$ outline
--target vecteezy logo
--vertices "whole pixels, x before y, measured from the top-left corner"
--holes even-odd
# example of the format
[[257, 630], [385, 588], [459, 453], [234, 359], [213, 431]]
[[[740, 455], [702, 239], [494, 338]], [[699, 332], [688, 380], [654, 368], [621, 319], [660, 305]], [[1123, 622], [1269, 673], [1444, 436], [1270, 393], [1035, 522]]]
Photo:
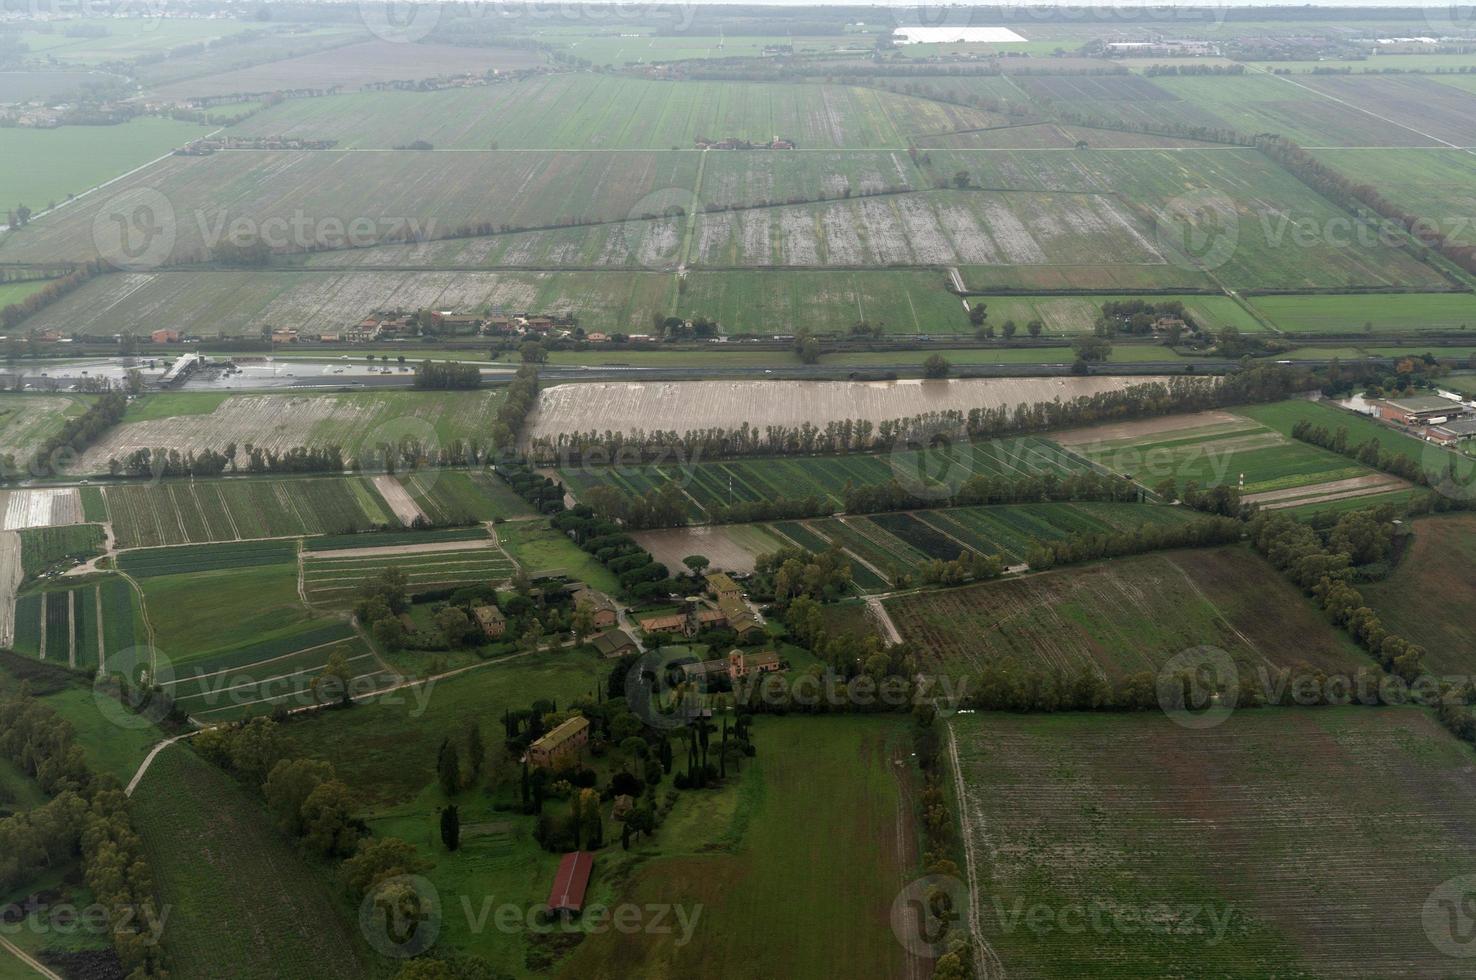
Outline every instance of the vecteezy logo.
[[414, 43], [427, 37], [439, 24], [442, 11], [440, 2], [416, 2], [404, 0], [360, 0], [358, 10], [361, 21], [371, 33], [383, 40], [395, 43]]
[[911, 955], [928, 958], [937, 958], [948, 951], [948, 937], [951, 930], [967, 928], [969, 895], [967, 886], [959, 879], [950, 875], [934, 874], [915, 879], [895, 897], [890, 910], [890, 922], [893, 933]]
[[1437, 886], [1426, 899], [1422, 913], [1422, 924], [1427, 937], [1443, 955], [1454, 958], [1476, 958], [1476, 873], [1449, 879]]
[[117, 727], [133, 730], [147, 729], [165, 720], [173, 710], [175, 678], [171, 660], [155, 647], [143, 644], [106, 654], [94, 679], [93, 697], [100, 714]]
[[396, 959], [407, 959], [417, 956], [431, 948], [439, 936], [442, 923], [442, 910], [438, 891], [430, 881], [419, 875], [400, 875], [388, 879], [372, 888], [360, 906], [359, 920], [361, 931], [372, 947], [383, 956]]
[[627, 707], [653, 729], [672, 730], [686, 727], [706, 703], [707, 686], [706, 675], [699, 672], [689, 676], [684, 672], [679, 675], [672, 661], [682, 655], [681, 651], [647, 651], [627, 672], [625, 688]]
[[1476, 498], [1476, 462], [1446, 449], [1437, 443], [1426, 442], [1421, 453], [1421, 469], [1431, 489], [1448, 499], [1460, 501], [1470, 501]]
[[1191, 729], [1207, 729], [1219, 725], [1233, 713], [1239, 694], [1239, 674], [1233, 659], [1225, 650], [1211, 646], [1199, 646], [1184, 651], [1169, 659], [1156, 674], [1156, 693], [1160, 707], [1169, 718], [1183, 727]]
[[436, 464], [441, 448], [439, 437], [433, 424], [419, 416], [398, 416], [376, 426], [361, 444], [358, 461], [362, 471], [372, 473], [415, 472], [418, 481], [428, 494], [438, 479], [441, 467]]
[[118, 270], [134, 272], [151, 270], [167, 262], [173, 253], [177, 231], [175, 212], [168, 198], [152, 188], [134, 188], [115, 195], [103, 204], [93, 217], [92, 238], [99, 257]]
[[1239, 217], [1234, 202], [1223, 195], [1210, 191], [1198, 191], [1176, 197], [1165, 203], [1158, 215], [1155, 230], [1158, 247], [1169, 263], [1189, 270], [1206, 271], [1219, 268], [1232, 258], [1238, 245]]
[[962, 425], [943, 420], [933, 420], [909, 427], [896, 439], [887, 460], [894, 480], [912, 497], [924, 500], [944, 500], [956, 496], [964, 484], [973, 474], [973, 448]]
[[1468, 0], [1423, 0], [1422, 9], [1425, 23], [1437, 37], [1447, 37], [1468, 32], [1476, 19], [1476, 7]]

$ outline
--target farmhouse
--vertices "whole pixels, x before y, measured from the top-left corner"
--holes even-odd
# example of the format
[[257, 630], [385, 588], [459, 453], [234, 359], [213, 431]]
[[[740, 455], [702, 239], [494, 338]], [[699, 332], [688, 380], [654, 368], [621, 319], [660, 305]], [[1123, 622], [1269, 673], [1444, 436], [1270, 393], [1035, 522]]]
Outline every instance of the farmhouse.
[[432, 323], [437, 333], [456, 335], [475, 335], [483, 330], [484, 322], [483, 318], [470, 314], [459, 314], [449, 311], [431, 313]]
[[1465, 407], [1459, 402], [1436, 396], [1419, 396], [1401, 399], [1389, 399], [1373, 402], [1376, 418], [1406, 426], [1439, 425], [1453, 418], [1459, 418], [1467, 414]]
[[748, 653], [735, 649], [730, 652], [728, 658], [728, 673], [734, 680], [752, 674], [760, 674], [782, 670], [781, 661], [775, 651], [764, 651], [756, 653]]
[[706, 575], [707, 590], [720, 602], [726, 598], [742, 600], [742, 592], [739, 586], [728, 574], [721, 572]]
[[618, 618], [615, 604], [608, 596], [594, 589], [584, 588], [573, 593], [573, 599], [576, 609], [587, 609], [592, 613], [594, 627], [604, 629], [614, 626]]
[[180, 331], [164, 328], [153, 330], [150, 336], [151, 342], [156, 344], [171, 343], [178, 343], [180, 340]]
[[502, 638], [506, 630], [506, 620], [504, 615], [497, 607], [489, 605], [473, 607], [473, 614], [478, 624], [486, 636], [490, 639]]
[[558, 769], [570, 766], [577, 760], [580, 749], [588, 742], [589, 720], [581, 716], [575, 716], [567, 720], [532, 743], [529, 748], [528, 759], [531, 764], [545, 768]]
[[580, 914], [584, 904], [593, 864], [593, 854], [586, 852], [570, 852], [561, 859], [547, 903], [550, 911], [565, 917]]
[[608, 659], [620, 657], [630, 653], [638, 653], [638, 648], [634, 640], [623, 630], [616, 629], [607, 631], [591, 638], [590, 643], [601, 656]]
[[729, 677], [730, 671], [730, 663], [724, 659], [710, 660], [683, 664], [679, 667], [685, 682], [704, 682], [712, 679]]

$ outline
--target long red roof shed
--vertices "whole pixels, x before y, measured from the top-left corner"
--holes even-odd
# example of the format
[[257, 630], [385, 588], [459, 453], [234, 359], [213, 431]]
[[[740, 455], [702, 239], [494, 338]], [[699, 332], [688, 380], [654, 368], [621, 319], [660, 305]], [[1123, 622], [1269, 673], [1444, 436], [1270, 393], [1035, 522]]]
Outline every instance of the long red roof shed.
[[562, 857], [547, 904], [551, 911], [577, 913], [582, 910], [593, 865], [593, 854], [588, 852], [571, 852]]

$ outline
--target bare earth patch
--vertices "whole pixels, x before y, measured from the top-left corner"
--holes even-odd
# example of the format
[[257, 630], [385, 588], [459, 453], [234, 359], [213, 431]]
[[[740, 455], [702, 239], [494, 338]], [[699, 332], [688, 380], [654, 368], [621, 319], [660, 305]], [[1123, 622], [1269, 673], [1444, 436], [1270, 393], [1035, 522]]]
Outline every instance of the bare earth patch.
[[404, 525], [409, 526], [418, 518], [425, 518], [424, 514], [409, 493], [399, 482], [396, 477], [388, 475], [380, 475], [373, 478], [374, 485], [391, 509]]
[[1318, 484], [1248, 495], [1242, 499], [1247, 503], [1256, 503], [1267, 509], [1277, 509], [1378, 494], [1408, 487], [1409, 483], [1394, 476], [1375, 474]]
[[958, 379], [941, 381], [905, 380], [881, 382], [784, 381], [742, 381], [647, 382], [555, 385], [542, 391], [526, 430], [529, 440], [555, 440], [559, 434], [582, 432], [675, 430], [679, 432], [716, 427], [737, 428], [745, 422], [756, 428], [810, 424], [823, 428], [828, 422], [863, 418], [876, 423], [933, 413], [1045, 403], [1120, 390], [1136, 385], [1168, 382], [1168, 377], [1121, 377]]
[[637, 532], [633, 536], [637, 543], [648, 551], [674, 575], [688, 574], [690, 570], [681, 561], [686, 557], [697, 553], [710, 559], [713, 568], [731, 572], [750, 573], [754, 570], [756, 554], [734, 539], [724, 527], [695, 527]]
[[1178, 414], [1135, 421], [1083, 427], [1055, 433], [1052, 437], [1055, 442], [1067, 446], [1116, 441], [1142, 441], [1147, 437], [1187, 430], [1206, 429], [1222, 426], [1228, 428], [1251, 428], [1255, 426], [1243, 418], [1224, 411], [1206, 411], [1196, 413]]
[[15, 605], [16, 593], [23, 576], [20, 536], [12, 531], [0, 531], [0, 646], [8, 648], [14, 643], [15, 623]]

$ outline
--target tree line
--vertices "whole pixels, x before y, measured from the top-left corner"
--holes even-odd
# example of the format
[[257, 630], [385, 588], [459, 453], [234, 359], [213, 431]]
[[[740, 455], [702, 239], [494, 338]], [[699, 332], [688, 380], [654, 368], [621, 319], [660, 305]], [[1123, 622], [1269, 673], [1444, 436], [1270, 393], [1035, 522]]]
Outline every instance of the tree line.
[[36, 292], [0, 309], [0, 328], [12, 330], [27, 318], [72, 293], [102, 271], [100, 262], [87, 262], [62, 278], [53, 280]]
[[466, 390], [480, 388], [482, 381], [481, 373], [478, 365], [452, 361], [435, 362], [426, 359], [415, 366], [413, 386], [418, 389], [441, 390]]

